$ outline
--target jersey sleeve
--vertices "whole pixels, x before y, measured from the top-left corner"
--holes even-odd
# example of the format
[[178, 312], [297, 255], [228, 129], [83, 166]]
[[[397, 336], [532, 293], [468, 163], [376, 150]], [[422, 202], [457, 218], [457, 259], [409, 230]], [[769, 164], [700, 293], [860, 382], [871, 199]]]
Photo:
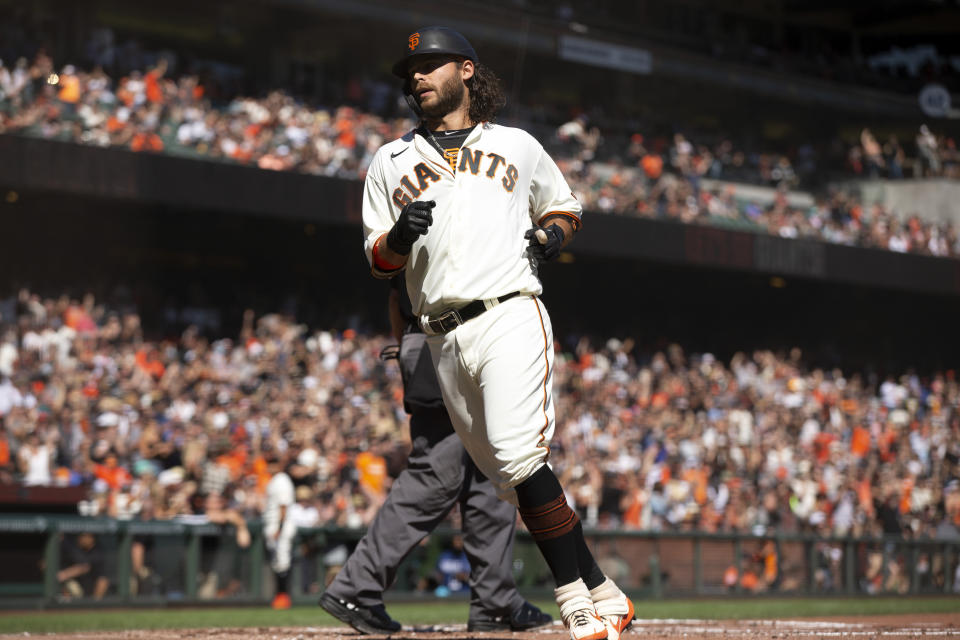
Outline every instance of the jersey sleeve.
[[393, 215], [392, 202], [384, 181], [381, 163], [382, 151], [376, 154], [368, 170], [364, 185], [364, 190], [362, 206], [362, 217], [364, 237], [364, 250], [373, 275], [379, 278], [389, 278], [403, 269], [390, 272], [385, 272], [378, 268], [374, 262], [373, 255], [373, 248], [378, 239], [392, 228], [395, 222]]
[[582, 207], [573, 194], [558, 166], [544, 149], [539, 147], [539, 158], [532, 179], [530, 190], [530, 215], [534, 223], [539, 223], [548, 216], [559, 215], [570, 218], [575, 228], [579, 228], [582, 212]]

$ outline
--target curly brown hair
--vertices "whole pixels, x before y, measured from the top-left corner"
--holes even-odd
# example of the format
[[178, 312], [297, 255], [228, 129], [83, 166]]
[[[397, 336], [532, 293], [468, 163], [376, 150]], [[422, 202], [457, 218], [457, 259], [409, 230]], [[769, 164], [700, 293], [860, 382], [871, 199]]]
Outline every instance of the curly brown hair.
[[465, 82], [470, 94], [469, 118], [473, 123], [492, 122], [495, 118], [497, 113], [506, 103], [501, 81], [491, 69], [479, 63], [475, 63], [474, 75]]

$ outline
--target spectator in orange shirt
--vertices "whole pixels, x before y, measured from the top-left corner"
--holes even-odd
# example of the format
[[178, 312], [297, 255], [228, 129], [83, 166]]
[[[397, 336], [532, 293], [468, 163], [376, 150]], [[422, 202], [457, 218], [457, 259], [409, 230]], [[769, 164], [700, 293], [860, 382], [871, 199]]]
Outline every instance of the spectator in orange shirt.
[[58, 99], [66, 105], [71, 112], [75, 108], [81, 97], [81, 82], [73, 65], [67, 65], [63, 70], [59, 78], [59, 84], [60, 88], [57, 95]]
[[10, 450], [8, 434], [4, 425], [0, 423], [0, 484], [8, 484], [13, 482], [13, 467]]
[[230, 474], [231, 481], [237, 481], [240, 477], [247, 464], [249, 456], [249, 450], [245, 443], [241, 443], [234, 447], [231, 451], [216, 458], [216, 463], [228, 469]]
[[683, 469], [682, 479], [688, 483], [691, 487], [693, 496], [696, 503], [701, 506], [706, 503], [707, 499], [708, 481], [708, 470], [704, 465], [697, 467], [691, 467]]
[[115, 114], [111, 114], [107, 120], [106, 125], [106, 131], [111, 134], [116, 134], [123, 130], [125, 125], [123, 121]]
[[742, 587], [745, 591], [752, 592], [758, 591], [760, 587], [760, 581], [758, 575], [750, 569], [746, 569], [743, 574], [740, 583]]
[[763, 544], [755, 559], [763, 566], [762, 577], [763, 588], [768, 589], [776, 586], [779, 576], [778, 558], [776, 546], [773, 540], [767, 540]]
[[255, 479], [257, 493], [263, 494], [272, 476], [269, 470], [267, 461], [263, 455], [259, 454], [253, 460], [250, 466], [250, 471], [248, 476]]
[[825, 432], [821, 432], [814, 438], [813, 445], [814, 452], [816, 459], [819, 464], [823, 464], [829, 459], [830, 453], [830, 444], [836, 440], [836, 436], [830, 433]]
[[156, 66], [145, 75], [145, 92], [148, 101], [155, 104], [164, 102], [164, 98], [160, 80], [164, 75], [167, 69], [167, 63], [165, 59], [161, 58]]
[[865, 428], [861, 426], [857, 426], [853, 430], [851, 441], [851, 453], [856, 457], [861, 459], [866, 457], [870, 450], [871, 439], [869, 431]]
[[82, 306], [74, 304], [67, 308], [64, 314], [64, 323], [69, 327], [81, 333], [92, 333], [96, 331], [96, 325], [85, 308]]
[[366, 490], [378, 498], [385, 496], [386, 489], [385, 482], [387, 474], [387, 466], [384, 458], [370, 451], [364, 451], [356, 456], [355, 465], [359, 473], [359, 484]]
[[652, 180], [656, 180], [661, 177], [663, 168], [663, 160], [661, 156], [654, 154], [646, 154], [641, 160], [641, 166], [643, 169], [646, 176]]
[[139, 368], [147, 373], [151, 374], [155, 379], [161, 378], [165, 372], [165, 368], [154, 349], [148, 350], [144, 348], [137, 351], [135, 358], [136, 363]]
[[98, 464], [94, 465], [94, 476], [99, 479], [104, 481], [113, 491], [127, 485], [132, 481], [132, 477], [126, 469], [118, 465], [118, 461], [115, 454], [110, 454], [106, 458], [103, 464]]
[[910, 513], [911, 509], [911, 499], [913, 490], [915, 485], [915, 481], [913, 477], [908, 477], [903, 479], [902, 483], [902, 487], [900, 495], [899, 510], [902, 515], [906, 515]]
[[642, 529], [641, 519], [645, 501], [645, 493], [640, 485], [639, 479], [637, 475], [631, 475], [628, 480], [628, 487], [621, 500], [620, 508], [623, 513], [623, 522], [626, 528], [633, 529]]
[[163, 140], [155, 133], [147, 131], [140, 131], [133, 136], [130, 145], [131, 150], [137, 152], [143, 151], [158, 152], [162, 152], [164, 148]]
[[895, 461], [896, 457], [896, 444], [898, 436], [895, 428], [890, 423], [879, 437], [878, 447], [880, 452], [880, 457], [883, 462], [888, 463]]

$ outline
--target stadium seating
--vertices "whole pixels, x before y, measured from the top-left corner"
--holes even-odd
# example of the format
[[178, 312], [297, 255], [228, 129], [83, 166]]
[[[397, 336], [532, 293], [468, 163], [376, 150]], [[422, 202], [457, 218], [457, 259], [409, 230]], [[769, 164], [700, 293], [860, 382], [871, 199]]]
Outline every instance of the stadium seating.
[[[212, 498], [249, 518], [261, 512], [267, 475], [263, 452], [281, 452], [321, 523], [355, 528], [368, 524], [390, 485], [377, 469], [400, 472], [408, 446], [398, 370], [376, 357], [389, 338], [346, 331], [309, 331], [289, 318], [271, 313], [256, 320], [248, 313], [239, 337], [207, 340], [190, 329], [173, 342], [144, 339], [136, 313], [118, 313], [94, 300], [45, 299], [25, 291], [2, 303], [0, 359], [0, 482], [34, 486], [87, 487], [82, 514], [128, 518], [186, 519], [205, 513]], [[598, 346], [586, 340], [558, 355], [555, 373], [558, 423], [550, 458], [587, 526], [605, 529], [813, 532], [842, 535], [902, 534], [921, 537], [954, 536], [960, 523], [960, 386], [952, 369], [921, 376], [908, 371], [884, 378], [806, 367], [800, 351], [739, 353], [725, 363], [708, 353], [688, 353], [678, 344], [654, 353], [639, 353], [632, 342], [612, 339]]]
[[[277, 90], [262, 99], [239, 97], [216, 109], [196, 76], [168, 77], [166, 63], [114, 80], [98, 69], [88, 73], [68, 64], [58, 72], [51, 59], [40, 53], [31, 64], [22, 59], [11, 69], [0, 66], [0, 133], [27, 135], [99, 146], [121, 146], [136, 152], [168, 153], [252, 165], [267, 170], [289, 170], [347, 179], [362, 178], [373, 153], [383, 142], [400, 136], [415, 124], [408, 118], [388, 119], [347, 106], [314, 109]], [[812, 238], [829, 242], [945, 257], [960, 256], [960, 240], [955, 223], [864, 202], [849, 189], [831, 190], [806, 207], [792, 203], [785, 192], [817, 172], [809, 145], [793, 153], [740, 149], [728, 138], [701, 144], [678, 133], [673, 138], [605, 135], [582, 116], [553, 128], [539, 131], [586, 210], [739, 228], [791, 238]], [[895, 137], [881, 143], [865, 128], [858, 144], [850, 147], [847, 162], [848, 178], [873, 177], [903, 178], [910, 163], [916, 176], [960, 177], [960, 154], [952, 137], [938, 136], [923, 124], [918, 133], [910, 160]], [[777, 188], [768, 199], [738, 196], [735, 185], [743, 181]]]

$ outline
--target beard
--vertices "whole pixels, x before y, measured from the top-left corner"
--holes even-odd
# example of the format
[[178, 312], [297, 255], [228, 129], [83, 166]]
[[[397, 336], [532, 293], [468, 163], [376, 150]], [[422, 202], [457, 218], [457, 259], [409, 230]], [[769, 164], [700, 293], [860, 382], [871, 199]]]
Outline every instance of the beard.
[[424, 115], [429, 118], [440, 118], [457, 109], [462, 103], [466, 94], [467, 88], [459, 77], [454, 75], [441, 85], [435, 89], [436, 97], [436, 101], [430, 106], [421, 105]]

